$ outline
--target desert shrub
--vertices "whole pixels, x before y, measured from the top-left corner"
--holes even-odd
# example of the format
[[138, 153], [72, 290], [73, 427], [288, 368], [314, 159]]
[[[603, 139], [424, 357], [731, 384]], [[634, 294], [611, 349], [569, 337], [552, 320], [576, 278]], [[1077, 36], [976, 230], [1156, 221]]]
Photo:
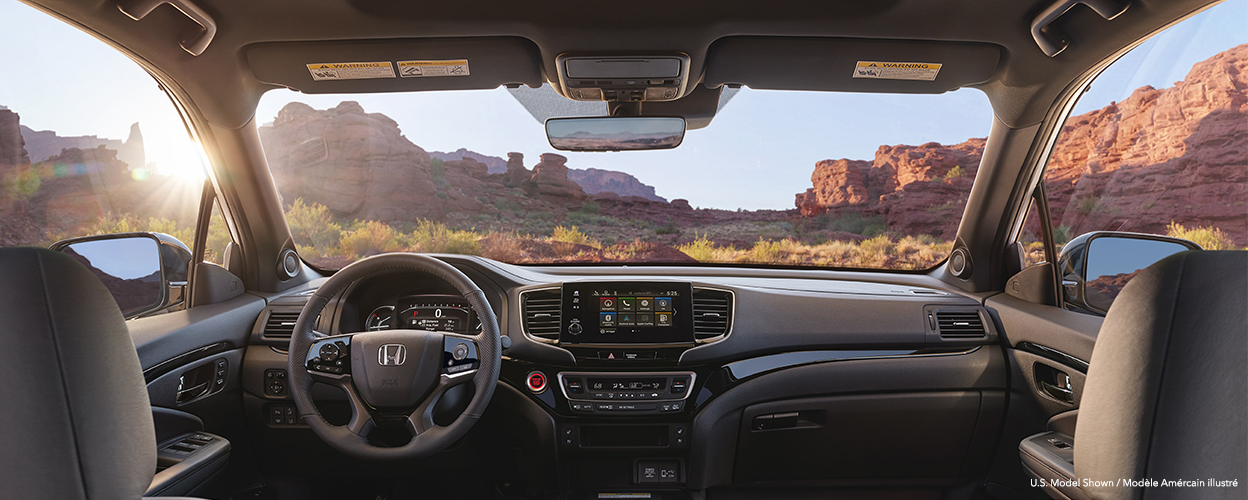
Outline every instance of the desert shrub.
[[875, 259], [879, 259], [879, 262], [883, 262], [884, 258], [888, 255], [894, 253], [894, 242], [886, 235], [879, 235], [863, 241], [859, 245], [864, 257]]
[[375, 254], [401, 250], [404, 246], [397, 231], [385, 223], [370, 220], [363, 222], [357, 221], [350, 230], [344, 232], [339, 243], [340, 250], [345, 256], [359, 258]]
[[886, 228], [884, 218], [876, 216], [865, 217], [861, 214], [856, 212], [849, 212], [836, 216], [830, 214], [826, 214], [820, 217], [822, 219], [820, 225], [829, 230], [865, 235], [865, 231], [869, 228], [877, 228], [881, 227]]
[[1060, 248], [1070, 241], [1073, 237], [1072, 233], [1073, 229], [1071, 226], [1062, 224], [1054, 228], [1054, 242], [1056, 246]]
[[735, 260], [736, 249], [730, 246], [720, 247], [713, 241], [704, 234], [690, 242], [676, 247], [681, 252], [700, 262], [729, 262]]
[[478, 255], [482, 254], [480, 239], [482, 235], [472, 230], [456, 230], [450, 229], [444, 224], [426, 220], [420, 220], [410, 237], [411, 248], [416, 251], [434, 253], [445, 253], [469, 255]]
[[1099, 204], [1099, 198], [1093, 195], [1090, 195], [1079, 200], [1077, 208], [1080, 213], [1085, 214], [1089, 214], [1098, 208]]
[[655, 228], [655, 233], [659, 235], [675, 234], [679, 234], [680, 230], [676, 226], [674, 222], [668, 221], [667, 223], [661, 226]]
[[568, 227], [560, 225], [553, 229], [549, 240], [590, 246], [596, 248], [600, 248], [602, 243], [590, 237], [575, 226]]
[[431, 158], [430, 170], [432, 177], [436, 180], [445, 178], [445, 165], [443, 160], [439, 158]]
[[214, 205], [213, 214], [209, 222], [208, 234], [206, 238], [205, 260], [224, 264], [223, 260], [225, 248], [232, 239], [219, 208]]
[[341, 225], [333, 221], [332, 215], [325, 205], [317, 203], [306, 203], [299, 197], [286, 211], [286, 220], [298, 249], [301, 254], [310, 255], [331, 255], [339, 246], [339, 242], [343, 235]]
[[599, 204], [592, 201], [583, 203], [581, 207], [580, 212], [587, 214], [598, 214], [601, 208]]
[[888, 229], [886, 225], [880, 224], [873, 224], [865, 227], [860, 234], [866, 237], [871, 238], [881, 235], [887, 232]]
[[946, 173], [945, 179], [952, 179], [966, 177], [968, 174], [967, 170], [961, 166], [955, 166]]
[[1167, 235], [1171, 237], [1186, 239], [1191, 241], [1199, 245], [1206, 250], [1226, 250], [1239, 248], [1233, 242], [1230, 237], [1219, 228], [1211, 227], [1196, 227], [1188, 228], [1176, 222], [1173, 222], [1167, 226]]

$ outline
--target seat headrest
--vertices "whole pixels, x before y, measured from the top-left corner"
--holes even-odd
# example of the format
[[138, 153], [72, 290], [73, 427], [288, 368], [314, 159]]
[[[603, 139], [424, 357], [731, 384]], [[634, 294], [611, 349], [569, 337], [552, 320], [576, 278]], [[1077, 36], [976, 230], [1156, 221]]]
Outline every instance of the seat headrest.
[[[1093, 499], [1139, 499], [1147, 493], [1171, 496], [1184, 492], [1200, 498], [1242, 498], [1248, 474], [1248, 251], [1193, 251], [1170, 256], [1140, 272], [1122, 291], [1108, 312], [1096, 341], [1081, 402], [1075, 437], [1075, 472], [1084, 491]], [[1210, 478], [1239, 481], [1240, 488], [1182, 488], [1133, 487], [1121, 480], [1206, 480]]]
[[156, 469], [156, 448], [151, 408], [135, 346], [120, 311], [108, 290], [90, 271], [67, 255], [38, 248], [0, 248], [0, 346], [4, 346], [0, 369], [0, 490], [5, 498], [108, 499], [138, 499], [148, 487]]

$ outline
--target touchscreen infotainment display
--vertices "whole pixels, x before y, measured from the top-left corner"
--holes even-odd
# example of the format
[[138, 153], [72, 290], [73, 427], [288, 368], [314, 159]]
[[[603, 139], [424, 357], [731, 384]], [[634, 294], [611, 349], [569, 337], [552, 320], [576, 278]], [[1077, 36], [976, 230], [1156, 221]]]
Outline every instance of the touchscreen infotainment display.
[[690, 283], [667, 282], [585, 282], [564, 284], [562, 293], [563, 305], [563, 327], [560, 339], [562, 343], [601, 344], [645, 344], [692, 343], [694, 339], [692, 309], [692, 287]]

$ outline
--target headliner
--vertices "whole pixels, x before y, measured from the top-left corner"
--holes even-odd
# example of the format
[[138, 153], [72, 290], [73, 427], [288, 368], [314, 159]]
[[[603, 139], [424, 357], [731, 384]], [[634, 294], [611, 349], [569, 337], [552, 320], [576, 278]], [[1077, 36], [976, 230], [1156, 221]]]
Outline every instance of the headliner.
[[[219, 32], [201, 56], [192, 56], [178, 46], [186, 32], [196, 25], [169, 6], [162, 6], [136, 23], [119, 10], [113, 1], [25, 0], [123, 48], [167, 83], [179, 85], [207, 120], [217, 126], [236, 129], [248, 123], [263, 92], [292, 83], [265, 75], [265, 68], [253, 68], [257, 51], [267, 51], [267, 64], [300, 69], [306, 62], [339, 62], [298, 60], [324, 47], [366, 54], [374, 46], [418, 47], [423, 52], [436, 53], [439, 45], [463, 44], [463, 37], [504, 40], [510, 57], [495, 57], [481, 73], [490, 77], [455, 83], [451, 88], [493, 88], [502, 83], [540, 85], [542, 81], [556, 82], [555, 57], [561, 54], [642, 54], [681, 51], [692, 58], [690, 86], [744, 83], [756, 88], [790, 88], [808, 90], [939, 92], [965, 85], [982, 89], [991, 100], [998, 119], [1013, 129], [1040, 123], [1059, 93], [1107, 60], [1149, 35], [1214, 3], [1208, 0], [1133, 0], [1126, 12], [1109, 22], [1083, 5], [1075, 8], [1057, 22], [1071, 40], [1070, 48], [1053, 58], [1046, 56], [1030, 36], [1031, 19], [1054, 2], [1046, 1], [1002, 2], [1003, 1], [951, 2], [933, 0], [783, 1], [763, 3], [738, 0], [638, 3], [638, 10], [657, 5], [663, 12], [624, 15], [616, 3], [414, 2], [389, 0], [266, 0], [261, 2], [192, 0], [215, 19]], [[850, 86], [847, 71], [828, 70], [828, 61], [871, 59], [860, 54], [882, 45], [920, 54], [913, 62], [942, 62], [952, 67], [969, 67], [964, 77], [948, 80], [944, 88], [905, 85], [870, 89]], [[366, 82], [336, 87], [331, 92], [438, 90], [432, 82], [408, 88], [370, 88]], [[916, 61], [930, 53], [944, 57], [941, 61]], [[771, 58], [773, 65], [759, 65], [758, 60]], [[943, 50], [938, 47], [972, 47], [962, 50]], [[483, 46], [482, 59], [493, 50]]]

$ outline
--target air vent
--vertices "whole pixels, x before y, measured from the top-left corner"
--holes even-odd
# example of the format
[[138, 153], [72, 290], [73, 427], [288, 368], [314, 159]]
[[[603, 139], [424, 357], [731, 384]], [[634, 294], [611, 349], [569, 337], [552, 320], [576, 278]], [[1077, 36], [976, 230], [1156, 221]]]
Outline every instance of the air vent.
[[524, 319], [524, 330], [530, 336], [550, 342], [557, 342], [561, 327], [561, 308], [562, 304], [561, 289], [547, 289], [522, 292], [522, 311]]
[[296, 323], [300, 315], [300, 312], [271, 312], [266, 321], [262, 335], [266, 338], [273, 339], [289, 339], [292, 335]]
[[730, 331], [732, 307], [732, 293], [727, 291], [699, 288], [695, 288], [693, 295], [693, 307], [695, 338], [699, 341], [704, 341], [725, 335]]
[[935, 316], [937, 327], [937, 332], [941, 338], [957, 339], [982, 338], [987, 336], [987, 332], [984, 326], [982, 318], [978, 312], [972, 311], [936, 311]]

